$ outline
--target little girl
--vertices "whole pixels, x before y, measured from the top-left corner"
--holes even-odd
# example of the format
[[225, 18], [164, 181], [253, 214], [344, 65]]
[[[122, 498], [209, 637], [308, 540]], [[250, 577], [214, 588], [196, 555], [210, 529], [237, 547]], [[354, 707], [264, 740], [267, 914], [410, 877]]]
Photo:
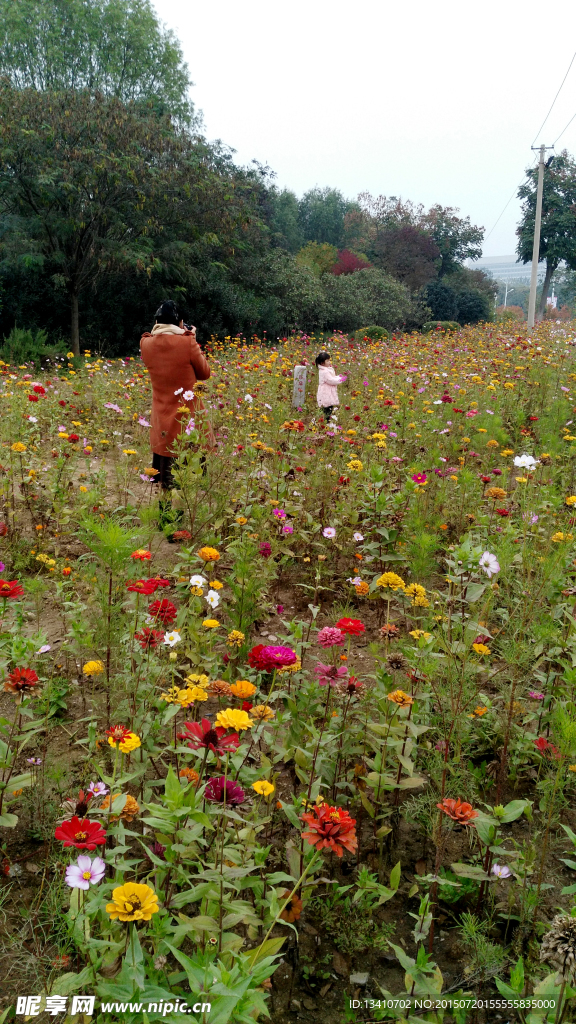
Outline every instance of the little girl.
[[323, 411], [327, 422], [329, 421], [335, 407], [339, 407], [339, 402], [337, 390], [337, 386], [347, 380], [346, 375], [337, 376], [331, 364], [331, 357], [330, 353], [326, 351], [322, 351], [317, 356], [315, 360], [319, 373], [319, 383], [317, 393], [317, 404]]

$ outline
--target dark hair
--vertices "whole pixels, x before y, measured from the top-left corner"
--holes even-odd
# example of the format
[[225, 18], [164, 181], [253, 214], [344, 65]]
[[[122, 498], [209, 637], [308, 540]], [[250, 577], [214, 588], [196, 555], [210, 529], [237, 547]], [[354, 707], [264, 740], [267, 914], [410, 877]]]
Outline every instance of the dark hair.
[[331, 354], [326, 351], [322, 351], [315, 357], [315, 363], [318, 368], [331, 359]]
[[155, 316], [156, 322], [166, 324], [179, 325], [181, 319], [176, 304], [173, 300], [164, 300], [156, 311]]

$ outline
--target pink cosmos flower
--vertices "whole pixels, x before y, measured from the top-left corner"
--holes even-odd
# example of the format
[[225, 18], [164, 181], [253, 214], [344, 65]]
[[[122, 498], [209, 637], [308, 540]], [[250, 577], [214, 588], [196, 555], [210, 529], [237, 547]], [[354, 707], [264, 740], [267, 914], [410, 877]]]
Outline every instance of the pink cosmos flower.
[[284, 510], [277, 508], [276, 507], [273, 511], [273, 515], [278, 519], [283, 520], [287, 518], [287, 514]]
[[67, 865], [65, 877], [66, 882], [70, 887], [84, 890], [88, 890], [91, 884], [96, 884], [104, 877], [105, 871], [105, 863], [103, 859], [97, 856], [93, 859], [86, 855], [80, 855], [77, 860], [76, 864]]
[[336, 536], [336, 532], [335, 528], [330, 527], [326, 527], [323, 531], [323, 536], [328, 539], [332, 539]]
[[317, 639], [318, 644], [324, 648], [330, 648], [336, 646], [343, 646], [345, 642], [345, 635], [339, 628], [327, 626], [321, 629], [318, 634]]
[[529, 691], [529, 696], [533, 699], [538, 700], [542, 700], [545, 698], [545, 694], [535, 691]]
[[423, 473], [417, 473], [412, 475], [411, 479], [417, 484], [423, 484], [427, 481], [427, 477], [426, 473], [422, 472]]

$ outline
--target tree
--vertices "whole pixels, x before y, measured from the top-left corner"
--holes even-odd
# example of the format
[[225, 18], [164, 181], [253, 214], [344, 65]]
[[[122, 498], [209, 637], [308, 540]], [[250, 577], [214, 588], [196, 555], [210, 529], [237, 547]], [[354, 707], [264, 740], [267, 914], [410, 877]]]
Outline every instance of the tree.
[[322, 279], [326, 304], [326, 324], [332, 330], [354, 331], [368, 324], [377, 324], [391, 330], [399, 328], [412, 318], [413, 308], [409, 292], [404, 286], [376, 268], [369, 268], [350, 274], [337, 276], [329, 274]]
[[436, 205], [420, 218], [419, 226], [430, 233], [440, 252], [440, 260], [439, 277], [444, 277], [458, 268], [467, 258], [478, 259], [482, 254], [482, 244], [484, 233], [484, 228], [472, 225], [469, 217], [458, 217], [459, 210], [455, 208]]
[[410, 224], [405, 224], [400, 226], [386, 227], [377, 231], [371, 246], [370, 254], [374, 263], [386, 272], [394, 276], [412, 290], [419, 289], [437, 276], [440, 259], [440, 251], [430, 234]]
[[371, 265], [369, 261], [361, 254], [353, 252], [348, 249], [338, 251], [338, 260], [331, 269], [331, 273], [337, 276], [341, 275], [352, 274], [364, 269], [368, 269]]
[[190, 80], [179, 43], [173, 33], [161, 26], [150, 0], [12, 0], [0, 0], [0, 72], [15, 88], [31, 88], [39, 91], [86, 90], [116, 97], [124, 102], [148, 101], [153, 103], [160, 113], [167, 111], [187, 123], [192, 117], [192, 108], [188, 95]]
[[279, 192], [274, 186], [269, 191], [269, 201], [270, 205], [269, 220], [273, 241], [281, 247], [295, 254], [303, 246], [304, 237], [299, 218], [299, 204], [296, 194], [286, 188]]
[[305, 193], [300, 201], [299, 208], [300, 223], [305, 241], [316, 241], [320, 243], [327, 243], [342, 249], [344, 242], [344, 220], [349, 204], [338, 190], [329, 188], [314, 188]]
[[457, 320], [458, 306], [455, 290], [441, 281], [433, 281], [424, 289], [423, 296], [427, 304], [431, 310], [431, 319], [445, 321], [453, 321]]
[[[546, 260], [546, 273], [539, 304], [539, 316], [543, 315], [553, 273], [563, 261], [571, 269], [576, 269], [576, 164], [565, 149], [554, 160], [553, 165], [544, 170], [541, 230], [539, 260]], [[519, 188], [518, 196], [522, 201], [522, 219], [517, 229], [518, 240], [517, 251], [520, 260], [525, 264], [532, 260], [538, 168], [532, 168], [526, 171], [528, 181]]]
[[331, 270], [335, 265], [338, 259], [338, 251], [335, 246], [330, 245], [327, 243], [318, 243], [313, 241], [306, 244], [298, 253], [296, 257], [297, 264], [310, 270], [319, 277]]
[[79, 354], [79, 296], [102, 275], [124, 268], [135, 269], [149, 277], [170, 263], [176, 277], [186, 275], [191, 248], [218, 243], [217, 231], [225, 238], [236, 215], [236, 194], [224, 172], [226, 164], [199, 139], [193, 140], [185, 131], [176, 131], [167, 117], [161, 118], [141, 105], [125, 105], [115, 98], [94, 97], [85, 92], [51, 94], [5, 87], [0, 88], [0, 209], [13, 225], [10, 238], [4, 239], [4, 252], [11, 249], [30, 263], [41, 264], [52, 277], [53, 285], [66, 287], [70, 306], [71, 348]]

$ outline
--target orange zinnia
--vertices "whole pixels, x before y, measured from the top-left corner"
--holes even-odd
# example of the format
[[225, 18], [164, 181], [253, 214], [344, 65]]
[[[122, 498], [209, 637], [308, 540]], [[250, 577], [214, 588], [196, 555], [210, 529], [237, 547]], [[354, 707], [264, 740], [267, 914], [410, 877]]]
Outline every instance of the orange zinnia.
[[461, 823], [468, 824], [475, 818], [479, 816], [479, 812], [474, 809], [471, 804], [464, 802], [459, 799], [445, 798], [442, 802], [437, 804], [438, 808], [454, 820]]
[[408, 707], [414, 703], [414, 699], [403, 691], [399, 689], [388, 694], [388, 699], [396, 704], [400, 707]]

